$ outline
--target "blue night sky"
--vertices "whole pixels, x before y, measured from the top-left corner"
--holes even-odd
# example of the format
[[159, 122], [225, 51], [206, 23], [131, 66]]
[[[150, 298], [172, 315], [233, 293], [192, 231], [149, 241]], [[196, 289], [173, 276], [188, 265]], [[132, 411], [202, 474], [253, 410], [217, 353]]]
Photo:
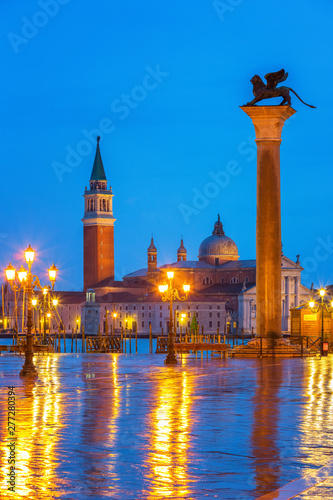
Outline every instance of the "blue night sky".
[[37, 272], [54, 262], [60, 270], [58, 289], [82, 290], [83, 231], [82, 226], [84, 189], [89, 180], [95, 152], [95, 137], [100, 130], [102, 156], [107, 177], [114, 193], [115, 239], [115, 278], [146, 266], [146, 251], [153, 233], [159, 265], [175, 261], [181, 234], [190, 260], [196, 259], [201, 241], [211, 233], [219, 212], [226, 234], [236, 242], [241, 260], [255, 258], [256, 190], [256, 162], [253, 124], [238, 107], [252, 99], [251, 77], [284, 68], [290, 73], [287, 82], [305, 101], [316, 106], [316, 111], [305, 106], [292, 95], [292, 106], [298, 111], [287, 123], [283, 132], [281, 150], [282, 237], [284, 254], [294, 260], [297, 253], [305, 269], [303, 284], [333, 284], [332, 179], [332, 40], [333, 4], [330, 0], [293, 2], [282, 0], [275, 2], [242, 0], [208, 1], [203, 0], [133, 1], [101, 0], [95, 3], [85, 0], [3, 0], [1, 4], [2, 102], [1, 124], [2, 214], [0, 234], [2, 268], [11, 261], [17, 265], [20, 251], [30, 243], [38, 252]]

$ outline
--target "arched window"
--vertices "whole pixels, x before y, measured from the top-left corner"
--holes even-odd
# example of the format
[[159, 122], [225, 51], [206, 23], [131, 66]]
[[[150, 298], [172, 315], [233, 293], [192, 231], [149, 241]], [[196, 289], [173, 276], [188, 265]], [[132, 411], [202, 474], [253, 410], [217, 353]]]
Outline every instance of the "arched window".
[[92, 200], [90, 200], [90, 211], [93, 211], [94, 209], [94, 201]]
[[213, 282], [211, 278], [207, 277], [205, 277], [202, 283], [204, 284], [202, 285], [209, 285], [213, 284]]
[[245, 283], [248, 283], [249, 281], [249, 279], [246, 275], [245, 279]]
[[110, 209], [110, 202], [111, 201], [107, 200], [107, 210], [109, 213]]
[[232, 278], [230, 281], [230, 283], [238, 283], [239, 282], [238, 278]]

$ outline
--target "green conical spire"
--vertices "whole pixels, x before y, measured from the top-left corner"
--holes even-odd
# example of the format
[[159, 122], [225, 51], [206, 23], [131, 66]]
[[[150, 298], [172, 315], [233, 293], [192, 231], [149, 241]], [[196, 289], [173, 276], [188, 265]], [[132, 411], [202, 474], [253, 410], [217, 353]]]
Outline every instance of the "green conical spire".
[[96, 155], [95, 156], [93, 167], [90, 179], [90, 181], [107, 181], [102, 160], [100, 152], [99, 144], [100, 140], [100, 136], [98, 136], [97, 139]]

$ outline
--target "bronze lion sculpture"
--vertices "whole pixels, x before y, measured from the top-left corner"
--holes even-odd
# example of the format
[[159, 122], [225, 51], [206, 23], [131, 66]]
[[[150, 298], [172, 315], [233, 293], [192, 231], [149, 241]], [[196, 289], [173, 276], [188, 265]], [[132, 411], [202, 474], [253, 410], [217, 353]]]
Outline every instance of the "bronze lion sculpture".
[[302, 103], [312, 108], [316, 108], [315, 107], [304, 102], [296, 92], [291, 88], [283, 86], [277, 88], [277, 84], [285, 81], [288, 76], [284, 69], [279, 70], [281, 71], [266, 74], [264, 78], [265, 78], [267, 82], [266, 86], [259, 75], [254, 75], [252, 79], [250, 80], [253, 85], [253, 89], [254, 99], [246, 104], [245, 106], [252, 106], [261, 100], [276, 97], [282, 97], [283, 99], [280, 105], [288, 104], [290, 107], [291, 103], [290, 91], [293, 92]]

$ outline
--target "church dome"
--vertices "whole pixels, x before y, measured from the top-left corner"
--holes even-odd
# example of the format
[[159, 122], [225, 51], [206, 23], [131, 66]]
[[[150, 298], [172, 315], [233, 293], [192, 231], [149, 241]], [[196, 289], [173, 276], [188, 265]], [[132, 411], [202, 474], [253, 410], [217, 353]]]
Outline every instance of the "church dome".
[[224, 233], [223, 226], [220, 220], [220, 216], [218, 214], [218, 221], [215, 223], [213, 233], [202, 242], [199, 248], [199, 261], [204, 261], [211, 264], [216, 265], [222, 264], [224, 262], [234, 260], [238, 260], [238, 250], [235, 242]]

